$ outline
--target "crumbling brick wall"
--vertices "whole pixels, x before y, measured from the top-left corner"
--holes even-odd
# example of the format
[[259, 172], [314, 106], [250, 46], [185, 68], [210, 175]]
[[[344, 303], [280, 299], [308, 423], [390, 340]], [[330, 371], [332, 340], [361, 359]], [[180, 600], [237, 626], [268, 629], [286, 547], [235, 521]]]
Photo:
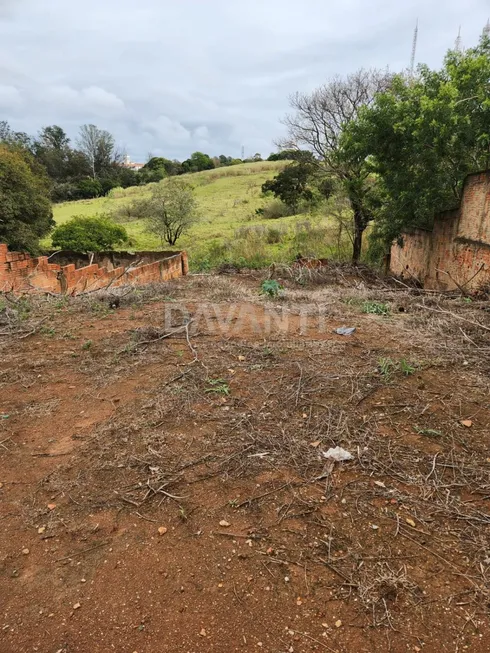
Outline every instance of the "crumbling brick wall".
[[137, 285], [173, 279], [188, 273], [188, 261], [186, 252], [158, 253], [151, 253], [157, 260], [141, 264], [141, 256], [135, 255], [133, 267], [129, 261], [131, 255], [125, 252], [124, 261], [127, 265], [109, 268], [95, 263], [77, 268], [74, 262], [66, 265], [52, 264], [47, 256], [33, 257], [26, 253], [10, 252], [5, 244], [0, 244], [0, 291], [26, 292], [47, 291], [57, 293], [76, 294], [100, 289], [109, 286], [113, 287], [129, 284]]
[[490, 282], [490, 170], [468, 176], [465, 181], [461, 203], [458, 209], [437, 214], [432, 232], [418, 230], [403, 235], [399, 243], [393, 244], [391, 252], [391, 271], [402, 278], [417, 278], [426, 288], [443, 289], [453, 289], [459, 286], [472, 290]]

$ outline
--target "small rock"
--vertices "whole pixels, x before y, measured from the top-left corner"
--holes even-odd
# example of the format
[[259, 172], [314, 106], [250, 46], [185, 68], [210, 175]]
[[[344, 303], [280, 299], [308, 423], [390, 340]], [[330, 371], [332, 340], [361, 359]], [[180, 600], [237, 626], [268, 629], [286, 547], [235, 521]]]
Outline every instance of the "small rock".
[[73, 605], [73, 609], [76, 610], [80, 608], [81, 606], [82, 605], [78, 602]]
[[51, 511], [55, 509], [56, 508], [56, 504], [54, 503], [49, 503], [47, 506], [50, 511], [51, 509]]
[[24, 555], [28, 555], [30, 552], [31, 551], [27, 548], [23, 548], [25, 549], [22, 549], [22, 554]]
[[242, 362], [246, 360], [246, 359], [243, 355], [239, 355], [238, 358], [238, 360]]
[[42, 527], [39, 527], [37, 531], [39, 533], [37, 534], [42, 534], [46, 531], [46, 527], [44, 526], [40, 526]]
[[163, 535], [166, 534], [168, 529], [166, 527], [162, 526], [158, 528], [158, 531], [159, 535]]
[[220, 526], [223, 527], [229, 527], [231, 524], [225, 520], [221, 520], [219, 523]]
[[206, 637], [207, 635], [207, 633], [205, 629], [203, 628], [202, 628], [199, 634], [201, 635], [199, 636]]
[[468, 419], [460, 421], [462, 422], [460, 423], [467, 428], [470, 428], [472, 425], [472, 420]]
[[316, 448], [321, 444], [321, 441], [319, 440], [317, 440], [310, 443], [310, 445], [311, 447]]
[[336, 628], [340, 628], [342, 626], [342, 622], [340, 619], [335, 622], [335, 626]]
[[415, 528], [416, 526], [416, 524], [414, 520], [410, 518], [406, 518], [406, 522], [412, 527]]

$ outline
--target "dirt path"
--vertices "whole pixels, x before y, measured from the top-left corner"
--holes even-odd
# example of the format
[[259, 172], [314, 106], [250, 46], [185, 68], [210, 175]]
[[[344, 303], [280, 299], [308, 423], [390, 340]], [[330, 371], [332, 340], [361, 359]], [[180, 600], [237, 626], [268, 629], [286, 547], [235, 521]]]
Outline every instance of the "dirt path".
[[[32, 304], [29, 325], [44, 320], [34, 333], [21, 339], [17, 330], [0, 347], [0, 652], [107, 653], [266, 651], [271, 653], [405, 651], [490, 651], [488, 568], [490, 560], [488, 537], [490, 485], [488, 375], [486, 331], [468, 325], [460, 335], [461, 320], [443, 322], [414, 306], [421, 299], [374, 287], [336, 286], [288, 290], [285, 300], [266, 301], [258, 295], [256, 279], [232, 278], [184, 279], [152, 292], [129, 295], [115, 313], [94, 299]], [[332, 463], [322, 453], [339, 444], [353, 455], [352, 461]], [[362, 313], [365, 301], [382, 302], [392, 310], [389, 316]], [[460, 300], [450, 305], [473, 322], [480, 317]], [[358, 327], [352, 336], [338, 336], [333, 330], [345, 324]], [[177, 311], [192, 319], [186, 329]]]

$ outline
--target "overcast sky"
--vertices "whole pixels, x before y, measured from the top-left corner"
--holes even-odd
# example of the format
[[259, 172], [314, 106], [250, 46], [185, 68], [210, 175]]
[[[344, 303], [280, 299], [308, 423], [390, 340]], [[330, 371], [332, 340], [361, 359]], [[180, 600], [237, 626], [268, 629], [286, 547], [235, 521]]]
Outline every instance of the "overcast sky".
[[340, 0], [53, 0], [0, 0], [0, 119], [7, 119], [15, 129], [35, 133], [44, 125], [59, 124], [75, 139], [80, 124], [93, 123], [112, 132], [118, 143], [135, 161], [146, 160], [148, 153], [182, 159], [195, 150], [240, 157], [242, 144], [248, 157], [258, 151], [267, 157], [282, 131], [280, 120], [288, 108], [288, 95], [297, 90], [309, 91], [335, 74], [344, 74], [361, 67], [387, 67], [396, 72], [409, 65], [414, 24], [419, 17], [418, 61], [438, 66], [447, 48], [453, 46], [460, 24], [463, 46], [475, 44], [490, 14], [490, 0]]

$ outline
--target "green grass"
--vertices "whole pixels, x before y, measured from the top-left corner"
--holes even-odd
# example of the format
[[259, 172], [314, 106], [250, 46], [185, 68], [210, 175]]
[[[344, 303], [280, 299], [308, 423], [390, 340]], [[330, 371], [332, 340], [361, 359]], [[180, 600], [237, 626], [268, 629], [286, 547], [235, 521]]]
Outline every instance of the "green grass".
[[[244, 164], [196, 173], [184, 176], [193, 184], [201, 218], [189, 233], [180, 238], [175, 249], [186, 249], [189, 254], [191, 267], [195, 269], [207, 269], [224, 260], [252, 267], [259, 267], [273, 262], [287, 262], [299, 251], [304, 256], [330, 257], [334, 239], [330, 222], [326, 216], [325, 208], [317, 211], [315, 215], [305, 214], [274, 219], [268, 219], [256, 214], [255, 210], [275, 201], [271, 198], [264, 198], [261, 192], [262, 184], [283, 169], [287, 161]], [[62, 224], [75, 215], [91, 216], [100, 213], [110, 212], [119, 206], [127, 204], [150, 193], [153, 184], [147, 186], [125, 189], [114, 189], [109, 197], [58, 204], [54, 206], [54, 218], [57, 224]], [[130, 248], [134, 250], [159, 250], [162, 246], [157, 238], [146, 232], [144, 220], [123, 222], [130, 239]], [[52, 244], [48, 237], [41, 244], [48, 249]]]

